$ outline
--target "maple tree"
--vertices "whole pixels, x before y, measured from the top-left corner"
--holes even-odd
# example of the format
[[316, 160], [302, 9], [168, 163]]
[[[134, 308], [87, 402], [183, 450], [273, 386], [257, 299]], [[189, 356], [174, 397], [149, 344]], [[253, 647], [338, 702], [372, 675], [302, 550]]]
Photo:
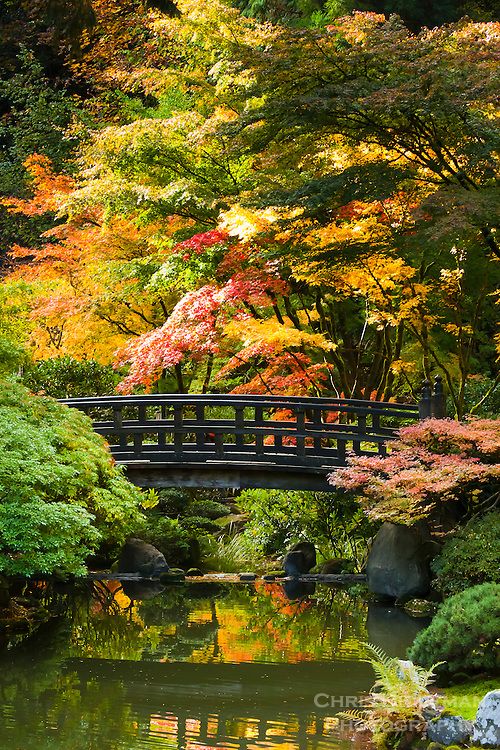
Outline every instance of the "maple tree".
[[444, 520], [444, 530], [448, 531], [449, 517], [454, 518], [456, 524], [498, 505], [498, 486], [500, 474], [500, 424], [498, 420], [469, 419], [463, 423], [447, 419], [431, 419], [400, 429], [398, 439], [392, 443], [388, 457], [351, 456], [348, 460], [348, 467], [340, 469], [330, 476], [330, 482], [335, 486], [355, 495], [359, 500], [371, 520], [389, 520], [395, 523], [412, 524], [424, 518], [439, 529]]
[[[32, 198], [6, 201], [11, 215], [58, 216], [40, 244], [14, 247], [16, 266], [8, 283], [28, 278], [32, 292], [30, 340], [38, 356], [92, 356], [126, 371], [120, 389], [227, 390], [264, 393], [327, 394], [380, 398], [415, 398], [422, 377], [442, 372], [457, 417], [465, 413], [471, 376], [478, 373], [485, 383], [477, 408], [495, 388], [495, 291], [498, 281], [492, 67], [499, 26], [468, 21], [412, 35], [397, 18], [359, 12], [313, 30], [262, 26], [225, 5], [179, 2], [180, 17], [142, 7], [144, 33], [151, 42], [141, 63], [136, 57], [139, 32], [130, 0], [119, 19], [110, 0], [92, 4], [97, 19], [93, 46], [72, 61], [75, 76], [92, 79], [100, 92], [112, 85], [120, 97], [94, 96], [90, 107], [105, 120], [84, 142], [75, 178], [59, 174], [45, 159], [29, 158]], [[104, 66], [101, 42], [109, 34], [114, 41], [109, 66]]]

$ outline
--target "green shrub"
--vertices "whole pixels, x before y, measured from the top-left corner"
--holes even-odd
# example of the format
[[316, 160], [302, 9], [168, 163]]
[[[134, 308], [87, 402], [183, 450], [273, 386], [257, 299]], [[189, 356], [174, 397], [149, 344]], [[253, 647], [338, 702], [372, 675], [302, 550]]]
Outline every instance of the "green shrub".
[[190, 503], [188, 508], [189, 512], [189, 516], [194, 516], [203, 517], [214, 520], [227, 516], [231, 512], [228, 506], [214, 500], [201, 498], [200, 500], [195, 500]]
[[198, 490], [194, 491], [188, 488], [169, 488], [161, 490], [158, 494], [159, 502], [159, 507], [163, 513], [171, 517], [176, 518], [199, 516], [214, 520], [230, 514], [230, 510], [227, 505], [220, 502], [220, 492], [216, 493], [212, 490]]
[[440, 670], [451, 673], [459, 671], [473, 672], [493, 670], [500, 666], [500, 583], [485, 583], [456, 594], [445, 601], [436, 614], [428, 628], [419, 633], [409, 652], [409, 658], [426, 667], [437, 661], [447, 662]]
[[68, 408], [51, 399], [32, 396], [21, 386], [4, 380], [0, 385], [0, 571], [8, 575], [49, 574], [55, 572], [81, 574], [85, 572], [84, 559], [101, 545], [118, 547], [141, 519], [141, 492], [130, 484], [114, 464], [103, 439], [93, 431], [89, 418], [77, 410]]
[[78, 360], [66, 355], [62, 357], [54, 358], [37, 362], [27, 368], [23, 376], [23, 383], [34, 392], [41, 392], [54, 398], [63, 398], [108, 395], [113, 394], [119, 377], [110, 365], [102, 365], [94, 360]]
[[[228, 507], [213, 498], [220, 496], [212, 490], [193, 490], [186, 488], [169, 488], [158, 492], [158, 505], [155, 513], [150, 516], [145, 529], [139, 529], [136, 534], [154, 545], [164, 553], [169, 564], [184, 565], [198, 565], [200, 561], [200, 548], [206, 549], [209, 535], [220, 530], [220, 526], [213, 520], [231, 513]], [[170, 521], [175, 521], [175, 526], [170, 525]], [[187, 541], [189, 550], [184, 547]], [[174, 540], [177, 535], [178, 543]]]
[[177, 519], [172, 519], [155, 512], [148, 514], [143, 523], [137, 527], [134, 533], [143, 540], [153, 545], [163, 553], [168, 564], [172, 566], [187, 566], [197, 564], [199, 560], [199, 549], [196, 539], [196, 535], [191, 531], [183, 527]]
[[446, 597], [475, 585], [486, 582], [500, 582], [500, 512], [494, 511], [479, 519], [471, 521], [454, 536], [445, 543], [441, 553], [433, 562], [432, 566], [437, 575], [435, 585]]
[[361, 569], [364, 563], [368, 538], [374, 534], [374, 526], [369, 523], [356, 502], [345, 495], [329, 492], [288, 491], [256, 489], [243, 491], [238, 498], [238, 503], [249, 516], [246, 532], [253, 540], [255, 549], [262, 555], [282, 554], [297, 541], [307, 539], [315, 544], [322, 558], [326, 560], [336, 556], [353, 559], [357, 569]]

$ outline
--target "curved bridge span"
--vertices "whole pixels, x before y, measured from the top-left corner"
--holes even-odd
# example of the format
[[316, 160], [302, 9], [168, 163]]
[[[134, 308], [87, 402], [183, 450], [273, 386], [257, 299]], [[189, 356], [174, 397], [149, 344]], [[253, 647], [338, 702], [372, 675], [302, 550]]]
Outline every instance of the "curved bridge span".
[[142, 487], [171, 487], [274, 488], [283, 489], [332, 490], [326, 475], [345, 464], [348, 451], [360, 455], [385, 455], [387, 441], [392, 439], [398, 426], [418, 419], [423, 406], [351, 399], [243, 395], [225, 395], [162, 394], [158, 395], [67, 399], [62, 402], [81, 410], [92, 418], [95, 431], [105, 437], [118, 464], [125, 465], [128, 479]]

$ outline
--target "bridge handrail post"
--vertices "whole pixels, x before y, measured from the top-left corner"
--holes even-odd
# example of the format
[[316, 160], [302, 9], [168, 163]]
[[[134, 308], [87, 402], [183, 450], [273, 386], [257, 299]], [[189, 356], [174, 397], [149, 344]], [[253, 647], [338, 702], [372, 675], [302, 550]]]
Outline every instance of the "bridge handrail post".
[[[305, 432], [305, 421], [306, 413], [304, 408], [295, 408], [296, 422], [296, 450], [297, 456], [305, 456], [305, 437], [303, 433]], [[300, 432], [303, 435], [299, 435]]]
[[183, 417], [182, 404], [174, 403], [174, 433], [173, 437], [174, 441], [174, 449], [176, 460], [181, 460], [183, 455], [183, 438], [184, 436], [180, 429], [183, 425]]

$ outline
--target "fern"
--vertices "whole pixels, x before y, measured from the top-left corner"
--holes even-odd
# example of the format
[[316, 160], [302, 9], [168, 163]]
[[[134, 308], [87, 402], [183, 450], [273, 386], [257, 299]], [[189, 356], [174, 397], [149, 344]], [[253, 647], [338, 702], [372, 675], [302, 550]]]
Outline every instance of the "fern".
[[373, 735], [374, 742], [379, 745], [397, 745], [403, 736], [409, 732], [417, 735], [423, 731], [426, 723], [424, 714], [426, 709], [435, 708], [435, 696], [429, 692], [428, 687], [432, 682], [437, 664], [429, 669], [388, 656], [382, 649], [372, 644], [363, 643], [366, 654], [364, 661], [370, 663], [375, 673], [376, 679], [370, 693], [364, 700], [362, 709], [342, 712], [339, 716], [352, 722], [356, 729], [369, 730]]

